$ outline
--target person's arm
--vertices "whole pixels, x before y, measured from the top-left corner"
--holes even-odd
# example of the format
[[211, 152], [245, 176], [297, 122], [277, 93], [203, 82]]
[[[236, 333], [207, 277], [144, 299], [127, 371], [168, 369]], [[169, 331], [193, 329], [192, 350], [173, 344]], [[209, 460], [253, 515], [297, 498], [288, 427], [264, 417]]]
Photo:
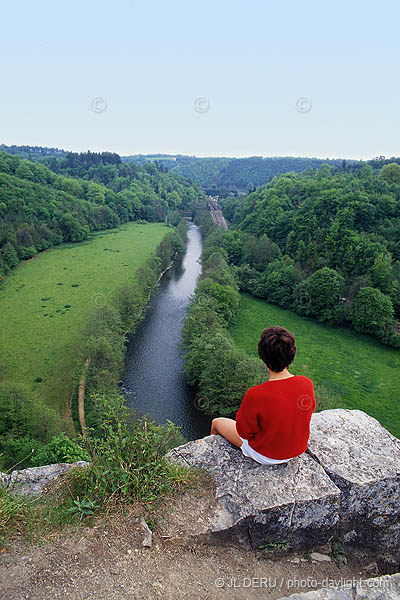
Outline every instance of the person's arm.
[[250, 389], [248, 390], [245, 395], [236, 416], [236, 428], [239, 435], [242, 439], [250, 440], [254, 438], [256, 433], [261, 429], [259, 421], [258, 414], [256, 407], [256, 402]]

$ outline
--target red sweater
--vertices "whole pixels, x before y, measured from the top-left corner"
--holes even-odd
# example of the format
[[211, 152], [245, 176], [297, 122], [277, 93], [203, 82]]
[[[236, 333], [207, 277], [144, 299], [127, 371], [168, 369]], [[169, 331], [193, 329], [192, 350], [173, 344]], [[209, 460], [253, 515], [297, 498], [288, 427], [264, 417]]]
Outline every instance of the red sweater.
[[286, 379], [269, 381], [251, 388], [246, 393], [236, 416], [236, 428], [240, 437], [247, 439], [251, 447], [264, 456], [275, 459], [288, 459], [302, 454], [307, 448], [310, 431], [310, 418], [316, 406], [312, 381], [307, 377], [298, 375]]

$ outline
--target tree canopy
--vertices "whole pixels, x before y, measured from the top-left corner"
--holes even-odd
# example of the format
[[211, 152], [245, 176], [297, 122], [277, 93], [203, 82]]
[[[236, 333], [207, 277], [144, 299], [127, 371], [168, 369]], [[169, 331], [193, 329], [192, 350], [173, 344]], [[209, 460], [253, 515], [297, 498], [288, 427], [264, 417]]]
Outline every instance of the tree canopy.
[[[343, 324], [376, 336], [387, 343], [399, 345], [400, 336], [395, 333], [395, 320], [400, 321], [400, 183], [396, 179], [400, 166], [388, 163], [375, 170], [369, 164], [360, 169], [347, 168], [340, 171], [329, 165], [323, 165], [318, 171], [308, 170], [303, 173], [290, 173], [274, 178], [269, 184], [260, 187], [243, 198], [228, 198], [222, 201], [222, 207], [234, 230], [223, 235], [220, 242], [231, 265], [235, 266], [241, 290], [246, 291], [304, 315], [334, 324]], [[375, 317], [368, 310], [361, 319], [360, 309], [354, 309], [360, 302], [360, 289], [374, 289], [374, 303], [370, 297], [368, 306], [380, 305]]]

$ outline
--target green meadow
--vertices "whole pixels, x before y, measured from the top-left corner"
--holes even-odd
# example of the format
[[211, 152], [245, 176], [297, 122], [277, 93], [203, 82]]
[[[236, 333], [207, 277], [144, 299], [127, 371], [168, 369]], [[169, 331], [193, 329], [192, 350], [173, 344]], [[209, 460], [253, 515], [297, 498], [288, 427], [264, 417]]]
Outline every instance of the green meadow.
[[0, 367], [4, 380], [21, 382], [38, 392], [52, 406], [62, 407], [71, 394], [73, 376], [76, 364], [76, 357], [87, 315], [96, 306], [103, 306], [110, 301], [114, 291], [132, 276], [135, 271], [150, 255], [168, 231], [166, 224], [138, 224], [131, 222], [114, 229], [103, 231], [93, 235], [89, 241], [72, 244], [64, 244], [37, 255], [34, 259], [24, 262], [0, 282]]
[[318, 387], [326, 390], [337, 407], [362, 410], [374, 417], [396, 437], [400, 437], [400, 351], [383, 345], [374, 339], [343, 328], [333, 328], [313, 320], [301, 317], [291, 311], [283, 309], [247, 294], [242, 294], [237, 323], [229, 330], [236, 343], [251, 355], [257, 356], [257, 344], [263, 328], [276, 325], [282, 326], [293, 332], [296, 338], [297, 352], [295, 360], [291, 368], [291, 373], [308, 375]]

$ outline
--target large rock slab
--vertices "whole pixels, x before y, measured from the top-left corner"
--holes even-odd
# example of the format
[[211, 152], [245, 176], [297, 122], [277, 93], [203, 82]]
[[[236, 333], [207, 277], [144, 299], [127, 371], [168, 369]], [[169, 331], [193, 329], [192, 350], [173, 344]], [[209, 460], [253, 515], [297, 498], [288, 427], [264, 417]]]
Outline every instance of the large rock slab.
[[312, 418], [308, 453], [318, 461], [332, 480], [341, 491], [340, 514], [340, 531], [345, 541], [369, 546], [378, 550], [391, 549], [398, 547], [400, 543], [400, 441], [383, 428], [377, 420], [358, 410], [333, 409], [314, 414]]
[[308, 592], [297, 592], [280, 600], [399, 600], [400, 596], [400, 574], [393, 575], [385, 575], [380, 577], [357, 581], [335, 587], [327, 587]]
[[252, 546], [256, 548], [265, 545], [283, 544], [287, 548], [310, 548], [328, 540], [338, 521], [339, 516], [340, 492], [318, 463], [306, 454], [280, 465], [261, 465], [246, 457], [236, 448], [219, 435], [213, 435], [180, 446], [170, 451], [167, 455], [168, 460], [183, 465], [202, 468], [209, 472], [215, 480], [215, 492], [216, 508], [209, 525], [209, 532], [217, 537], [226, 534], [231, 537], [244, 533], [249, 535]]
[[86, 467], [89, 463], [82, 461], [78, 461], [74, 463], [62, 463], [24, 469], [22, 470], [15, 470], [10, 474], [0, 473], [0, 485], [7, 488], [8, 492], [18, 494], [29, 496], [36, 496], [40, 495], [44, 487], [52, 481], [73, 468], [78, 467]]

